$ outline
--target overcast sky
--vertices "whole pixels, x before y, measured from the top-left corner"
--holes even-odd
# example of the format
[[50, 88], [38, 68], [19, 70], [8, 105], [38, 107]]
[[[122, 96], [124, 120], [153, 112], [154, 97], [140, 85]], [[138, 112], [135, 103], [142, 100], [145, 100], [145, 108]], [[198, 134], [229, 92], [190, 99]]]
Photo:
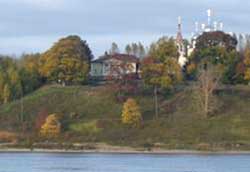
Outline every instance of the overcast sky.
[[161, 36], [165, 35], [170, 36], [174, 36], [176, 32], [177, 17], [182, 15], [183, 21], [183, 34], [188, 37], [194, 29], [194, 21], [206, 22], [206, 10], [209, 8], [213, 9], [215, 18], [224, 22], [226, 31], [233, 31], [237, 33], [250, 33], [250, 24], [249, 20], [250, 16], [250, 1], [246, 0], [0, 0], [0, 54], [17, 54], [35, 52], [42, 52], [49, 48], [61, 37], [74, 34], [80, 35], [82, 39], [87, 40], [95, 56], [102, 54], [105, 50], [109, 49], [111, 42], [115, 41], [120, 45], [122, 50], [125, 44], [135, 41], [140, 41], [147, 45]]

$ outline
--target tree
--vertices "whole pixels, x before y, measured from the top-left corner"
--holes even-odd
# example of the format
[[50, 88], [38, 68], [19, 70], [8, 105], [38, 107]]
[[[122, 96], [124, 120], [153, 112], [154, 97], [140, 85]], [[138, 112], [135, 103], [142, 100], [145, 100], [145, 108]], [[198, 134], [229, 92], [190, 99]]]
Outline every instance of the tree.
[[250, 82], [250, 44], [246, 46], [244, 53], [244, 62], [243, 60], [245, 67], [244, 76], [244, 80], [248, 82]]
[[163, 37], [162, 36], [157, 42], [152, 44], [149, 51], [149, 55], [153, 57], [158, 59], [158, 60], [162, 62], [166, 59], [170, 57], [173, 58], [178, 58], [178, 51], [177, 47], [173, 38]]
[[41, 135], [45, 137], [52, 138], [56, 137], [60, 134], [61, 130], [61, 125], [58, 118], [57, 114], [53, 114], [49, 115], [46, 119], [46, 121], [42, 126], [40, 132]]
[[197, 38], [196, 49], [200, 50], [203, 49], [214, 47], [224, 47], [227, 51], [231, 51], [236, 49], [238, 43], [236, 38], [232, 36], [221, 31], [218, 31], [214, 32], [205, 32], [200, 36]]
[[164, 37], [158, 40], [158, 42], [151, 45], [150, 53], [150, 57], [148, 57], [143, 60], [142, 69], [142, 77], [145, 83], [148, 85], [152, 86], [154, 89], [155, 114], [155, 118], [157, 119], [159, 115], [158, 94], [160, 88], [172, 88], [174, 85], [182, 80], [182, 70], [177, 60], [178, 55], [177, 48], [173, 39], [169, 39], [165, 37]]
[[194, 89], [196, 94], [195, 94], [197, 99], [197, 103], [201, 109], [202, 110], [202, 114], [204, 114], [204, 117], [208, 118], [209, 113], [211, 113], [215, 110], [216, 110], [219, 105], [219, 103], [216, 96], [215, 95], [214, 91], [218, 88], [221, 76], [221, 73], [219, 68], [217, 67], [219, 66], [213, 66], [209, 64], [204, 65], [206, 66], [201, 66], [200, 68], [200, 72], [199, 74], [197, 83]]
[[39, 61], [41, 57], [41, 55], [39, 54], [23, 54], [20, 60], [19, 61], [20, 69], [19, 74], [21, 79], [21, 83], [23, 88], [23, 93], [26, 94], [31, 92], [35, 90], [44, 84], [44, 78], [40, 75], [39, 70], [40, 66], [39, 65]]
[[36, 118], [35, 121], [35, 128], [38, 132], [44, 124], [45, 124], [46, 120], [49, 115], [47, 110], [45, 109], [41, 109], [38, 113]]
[[8, 84], [6, 84], [4, 85], [3, 96], [3, 103], [8, 103], [10, 101], [11, 97], [11, 92], [10, 88]]
[[132, 50], [132, 54], [136, 56], [137, 58], [139, 53], [139, 48], [137, 44], [136, 43], [132, 43], [131, 46]]
[[76, 36], [70, 36], [60, 40], [49, 50], [42, 55], [40, 59], [40, 73], [49, 80], [58, 82], [64, 85], [74, 83], [82, 83], [87, 81], [90, 67], [90, 63], [93, 56], [90, 49], [87, 44], [86, 41], [82, 41], [80, 37]]
[[[196, 79], [198, 71], [198, 66], [199, 66], [203, 65], [200, 63], [206, 63], [208, 62], [214, 65], [218, 65], [218, 63], [222, 69], [223, 67], [222, 81], [226, 84], [232, 84], [236, 82], [236, 68], [239, 61], [239, 54], [236, 50], [237, 44], [237, 39], [234, 37], [230, 35], [220, 31], [215, 31], [217, 32], [206, 32], [199, 36], [197, 39], [196, 47], [190, 58], [189, 65], [187, 65], [187, 69], [193, 68], [192, 69], [194, 70], [190, 73], [196, 76], [190, 76], [190, 74], [188, 74], [189, 78], [194, 78]], [[194, 69], [193, 67], [195, 64], [196, 68]], [[193, 66], [188, 66], [191, 65]]]
[[178, 63], [176, 59], [172, 58], [167, 59], [162, 63], [151, 57], [149, 57], [144, 59], [143, 63], [142, 72], [142, 77], [145, 83], [148, 85], [152, 86], [154, 91], [155, 112], [155, 118], [158, 119], [159, 115], [158, 95], [159, 89], [163, 88], [167, 88], [168, 89], [173, 87], [174, 85], [182, 80], [182, 73], [181, 68]]
[[128, 45], [130, 44], [126, 45], [125, 50], [126, 54], [131, 55], [132, 53], [132, 49], [130, 45]]
[[140, 126], [142, 121], [142, 117], [139, 106], [138, 106], [137, 102], [133, 99], [129, 98], [124, 104], [122, 114], [122, 123], [133, 127], [138, 127]]
[[118, 99], [124, 101], [124, 98], [129, 95], [134, 94], [137, 92], [138, 88], [138, 77], [137, 73], [134, 73], [135, 69], [134, 63], [138, 63], [137, 59], [135, 58], [133, 59], [137, 61], [134, 61], [132, 62], [124, 60], [118, 61], [110, 66], [110, 71], [108, 77], [107, 75], [107, 79], [108, 81], [109, 79], [112, 92], [115, 93]]
[[138, 48], [139, 50], [138, 57], [141, 59], [145, 57], [146, 55], [146, 51], [143, 45], [139, 42]]
[[111, 46], [110, 52], [108, 52], [112, 55], [120, 53], [119, 47], [118, 46], [114, 41]]

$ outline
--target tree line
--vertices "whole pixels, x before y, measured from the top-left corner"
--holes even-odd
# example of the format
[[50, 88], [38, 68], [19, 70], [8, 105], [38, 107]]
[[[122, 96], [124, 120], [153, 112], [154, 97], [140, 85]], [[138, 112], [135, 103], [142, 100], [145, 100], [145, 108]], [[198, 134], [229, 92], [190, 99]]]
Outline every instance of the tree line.
[[[247, 44], [243, 51], [237, 51], [237, 40], [233, 37], [223, 32], [212, 32], [205, 33], [198, 37], [195, 50], [188, 59], [188, 63], [182, 69], [178, 63], [178, 50], [174, 38], [168, 37], [163, 37], [151, 44], [150, 48], [146, 48], [140, 42], [129, 44], [125, 47], [124, 53], [131, 55], [135, 55], [140, 61], [141, 80], [138, 82], [138, 77], [130, 76], [126, 74], [120, 73], [111, 86], [113, 92], [121, 97], [129, 97], [130, 94], [136, 94], [142, 87], [151, 90], [154, 98], [155, 106], [155, 118], [158, 118], [159, 112], [158, 95], [166, 91], [175, 88], [178, 84], [190, 81], [200, 85], [195, 87], [204, 98], [203, 109], [207, 115], [210, 111], [209, 104], [214, 104], [210, 100], [215, 89], [215, 85], [222, 84], [248, 84], [250, 81], [250, 44]], [[87, 43], [77, 36], [70, 36], [61, 39], [45, 52], [40, 54], [24, 54], [21, 58], [17, 59], [5, 56], [0, 56], [0, 102], [1, 104], [10, 102], [30, 93], [46, 83], [58, 83], [64, 86], [74, 84], [83, 84], [88, 83], [90, 66], [91, 60], [94, 58], [92, 52]], [[112, 43], [111, 48], [108, 53], [113, 54], [120, 53], [119, 47], [116, 43]], [[130, 67], [124, 64], [123, 68]], [[211, 69], [218, 71], [214, 73]]]

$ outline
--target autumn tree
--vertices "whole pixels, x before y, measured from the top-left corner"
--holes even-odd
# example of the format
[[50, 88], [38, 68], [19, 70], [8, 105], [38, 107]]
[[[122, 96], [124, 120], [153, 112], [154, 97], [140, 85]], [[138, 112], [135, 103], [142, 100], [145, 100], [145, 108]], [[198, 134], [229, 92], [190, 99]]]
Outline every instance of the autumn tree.
[[40, 59], [40, 73], [49, 80], [58, 82], [64, 85], [67, 84], [78, 83], [82, 83], [87, 81], [90, 66], [90, 62], [93, 57], [92, 53], [89, 47], [85, 41], [81, 40], [81, 38], [77, 36], [70, 36], [60, 40], [49, 50], [42, 55]]
[[10, 88], [8, 84], [6, 84], [4, 85], [3, 94], [3, 103], [5, 103], [5, 104], [9, 102], [11, 98], [11, 92]]
[[35, 90], [44, 84], [44, 80], [42, 76], [40, 75], [39, 70], [39, 62], [41, 55], [37, 53], [38, 54], [23, 54], [20, 59], [19, 62], [20, 70], [19, 74], [20, 73], [21, 82], [23, 89], [23, 94], [26, 94], [31, 92]]
[[47, 110], [45, 109], [43, 109], [39, 111], [36, 117], [35, 122], [35, 128], [38, 132], [44, 124], [45, 124], [46, 120], [49, 115]]
[[133, 127], [139, 127], [141, 124], [142, 120], [142, 116], [140, 110], [140, 109], [137, 103], [134, 99], [130, 98], [124, 103], [123, 107], [122, 116], [122, 123]]
[[219, 67], [206, 63], [205, 66], [200, 66], [200, 69], [199, 73], [198, 80], [194, 88], [196, 100], [197, 106], [198, 104], [199, 109], [201, 109], [203, 115], [207, 118], [210, 113], [214, 112], [218, 107], [220, 103], [219, 102], [216, 95], [215, 94], [215, 90], [218, 89], [221, 77], [221, 72]]
[[250, 82], [250, 44], [246, 46], [244, 53], [244, 62], [243, 60], [245, 68], [244, 75], [244, 80], [248, 82]]
[[60, 134], [61, 130], [61, 124], [58, 118], [57, 114], [52, 114], [47, 117], [45, 122], [42, 126], [40, 132], [41, 135], [45, 137], [51, 138], [56, 137]]
[[172, 88], [174, 85], [182, 80], [182, 70], [177, 60], [178, 55], [177, 48], [173, 39], [163, 38], [162, 37], [159, 41], [151, 46], [150, 54], [151, 56], [146, 58], [143, 60], [142, 69], [142, 77], [145, 83], [148, 85], [153, 87], [155, 107], [155, 117], [156, 119], [160, 116], [159, 115], [158, 94], [160, 89], [163, 88]]
[[0, 103], [6, 103], [14, 99], [20, 98], [20, 96], [22, 92], [21, 80], [18, 67], [17, 66], [16, 61], [10, 57], [4, 56], [0, 56], [0, 98]]

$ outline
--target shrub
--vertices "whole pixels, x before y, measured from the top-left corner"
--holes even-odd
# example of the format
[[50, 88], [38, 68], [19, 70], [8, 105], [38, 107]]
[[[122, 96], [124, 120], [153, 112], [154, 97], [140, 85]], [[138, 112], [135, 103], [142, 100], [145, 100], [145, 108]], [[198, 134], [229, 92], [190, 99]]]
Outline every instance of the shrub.
[[42, 127], [41, 128], [40, 132], [42, 136], [49, 137], [49, 138], [58, 136], [60, 134], [61, 130], [61, 123], [59, 121], [57, 114], [52, 114], [47, 117], [46, 121]]
[[95, 134], [100, 132], [101, 130], [101, 129], [97, 127], [97, 122], [96, 120], [92, 120], [94, 121], [84, 122], [78, 123], [70, 125], [70, 130], [80, 133], [85, 134]]
[[133, 127], [139, 127], [141, 125], [142, 117], [139, 106], [138, 106], [136, 101], [135, 100], [130, 98], [130, 99], [127, 100], [124, 104], [122, 114], [122, 123]]

